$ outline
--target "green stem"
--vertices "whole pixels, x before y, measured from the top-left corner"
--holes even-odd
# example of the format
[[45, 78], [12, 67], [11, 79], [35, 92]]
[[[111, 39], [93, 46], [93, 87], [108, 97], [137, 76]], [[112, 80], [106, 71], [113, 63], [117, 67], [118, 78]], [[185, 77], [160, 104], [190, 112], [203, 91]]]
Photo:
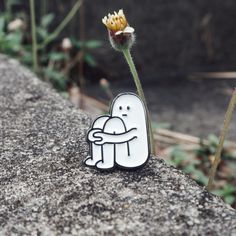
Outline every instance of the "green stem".
[[38, 46], [38, 49], [41, 49], [45, 47], [46, 46], [57, 37], [66, 26], [71, 20], [77, 12], [79, 9], [82, 3], [82, 0], [78, 0], [68, 14], [52, 33], [43, 41], [43, 43]]
[[82, 46], [80, 51], [81, 53], [81, 57], [79, 61], [79, 80], [81, 96], [80, 97], [80, 103], [79, 105], [80, 109], [84, 109], [84, 91], [85, 85], [84, 68], [84, 63], [85, 49], [84, 45], [85, 39], [85, 24], [84, 5], [81, 5], [79, 15], [79, 31], [80, 41], [82, 42]]
[[225, 138], [228, 131], [228, 129], [232, 116], [236, 103], [236, 88], [235, 88], [226, 113], [222, 130], [220, 135], [219, 144], [218, 144], [216, 152], [214, 161], [210, 170], [209, 178], [207, 186], [208, 191], [209, 190], [213, 189], [212, 188], [213, 183], [217, 168], [221, 160], [221, 155]]
[[41, 9], [40, 7], [41, 13], [41, 17], [45, 15], [46, 15], [47, 11], [47, 0], [42, 0], [41, 3]]
[[148, 116], [149, 133], [149, 137], [151, 148], [151, 153], [155, 155], [155, 146], [153, 132], [151, 124], [151, 118], [147, 108], [147, 104], [146, 101], [142, 87], [137, 71], [133, 60], [129, 49], [124, 49], [122, 51], [126, 60], [128, 64], [136, 86], [138, 94], [144, 103]]
[[38, 69], [38, 65], [37, 48], [37, 43], [36, 30], [35, 13], [35, 4], [34, 0], [30, 0], [30, 8], [31, 22], [31, 26], [32, 42], [32, 47], [33, 63], [33, 70], [36, 72]]
[[4, 4], [6, 9], [6, 12], [11, 14], [11, 5], [9, 4], [9, 0], [7, 1], [8, 0], [4, 0]]

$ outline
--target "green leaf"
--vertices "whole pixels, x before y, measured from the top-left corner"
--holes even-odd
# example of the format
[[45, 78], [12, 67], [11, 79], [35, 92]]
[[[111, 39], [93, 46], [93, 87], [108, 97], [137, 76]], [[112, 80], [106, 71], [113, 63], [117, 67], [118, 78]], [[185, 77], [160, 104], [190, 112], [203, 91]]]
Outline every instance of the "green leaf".
[[84, 60], [92, 67], [96, 67], [97, 65], [96, 59], [90, 54], [88, 53], [86, 53], [84, 57]]
[[54, 18], [54, 14], [53, 13], [49, 13], [49, 14], [43, 16], [41, 20], [41, 24], [40, 22], [41, 27], [46, 28], [48, 27], [51, 22], [52, 22]]
[[44, 74], [47, 76], [54, 86], [55, 88], [61, 91], [65, 91], [66, 87], [66, 80], [63, 74], [58, 71], [54, 70], [50, 68], [47, 68], [43, 70]]
[[20, 61], [28, 65], [32, 65], [33, 58], [32, 57], [32, 52], [30, 51], [24, 51], [22, 56], [20, 57]]
[[183, 168], [184, 172], [189, 174], [195, 172], [196, 168], [193, 164], [190, 164], [188, 165]]
[[1, 17], [0, 20], [0, 32], [4, 32], [5, 21], [4, 17]]
[[202, 171], [195, 169], [193, 173], [192, 174], [192, 175], [196, 181], [199, 181], [197, 182], [204, 184], [202, 185], [206, 185], [208, 181], [208, 178]]
[[53, 61], [60, 61], [66, 58], [66, 55], [64, 53], [60, 52], [52, 52], [50, 53], [49, 54], [49, 59]]
[[218, 189], [213, 191], [213, 193], [219, 196], [224, 197], [231, 195], [234, 195], [232, 194], [236, 193], [236, 187], [230, 184], [227, 184], [222, 187], [224, 188]]
[[228, 184], [223, 187], [223, 188], [212, 191], [212, 193], [221, 197], [225, 200], [224, 201], [231, 205], [233, 204], [236, 198], [234, 195], [235, 191], [235, 187], [230, 184]]
[[10, 33], [6, 35], [6, 46], [8, 49], [8, 50], [12, 51], [17, 52], [21, 49], [22, 35], [21, 33], [16, 31], [17, 32]]
[[175, 158], [185, 160], [188, 158], [187, 155], [188, 154], [181, 149], [182, 148], [176, 147], [175, 147], [172, 152], [171, 155], [172, 158]]
[[225, 185], [223, 189], [224, 189], [226, 195], [227, 194], [232, 194], [236, 192], [236, 187], [230, 184], [226, 184], [228, 185]]
[[89, 49], [93, 49], [98, 48], [102, 46], [102, 42], [98, 40], [90, 40], [85, 42], [85, 47]]
[[57, 80], [59, 80], [64, 79], [63, 75], [59, 72], [50, 68], [45, 68], [44, 71], [46, 75], [50, 78]]
[[217, 136], [213, 135], [215, 134], [210, 134], [208, 137], [208, 138], [210, 145], [212, 145], [216, 147], [217, 146], [219, 141]]
[[81, 41], [75, 40], [77, 39], [72, 38], [71, 41], [73, 46], [75, 46], [77, 48], [81, 49], [83, 45]]
[[176, 146], [178, 147], [174, 147], [170, 155], [171, 158], [170, 163], [171, 164], [176, 167], [177, 167], [182, 164], [182, 163], [188, 159], [188, 157], [187, 153], [183, 151], [180, 147]]
[[92, 40], [82, 41], [76, 40], [72, 38], [71, 41], [74, 46], [80, 49], [84, 47], [84, 48], [89, 49], [94, 49], [98, 48], [102, 46], [102, 41], [96, 40]]
[[37, 30], [38, 35], [43, 39], [45, 39], [48, 35], [48, 33], [46, 29], [42, 27], [38, 27]]
[[235, 199], [236, 198], [232, 195], [231, 195], [224, 197], [225, 202], [231, 205], [234, 203]]

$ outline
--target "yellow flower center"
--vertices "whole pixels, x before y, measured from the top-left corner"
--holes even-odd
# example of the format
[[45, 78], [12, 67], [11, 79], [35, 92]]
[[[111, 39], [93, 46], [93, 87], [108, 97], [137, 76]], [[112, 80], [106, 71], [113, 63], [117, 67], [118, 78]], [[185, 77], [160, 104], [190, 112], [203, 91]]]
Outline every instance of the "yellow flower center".
[[123, 31], [128, 25], [128, 23], [125, 16], [123, 12], [123, 10], [119, 10], [119, 12], [114, 12], [114, 14], [109, 14], [102, 19], [102, 21], [106, 26], [109, 30], [116, 32], [119, 31]]

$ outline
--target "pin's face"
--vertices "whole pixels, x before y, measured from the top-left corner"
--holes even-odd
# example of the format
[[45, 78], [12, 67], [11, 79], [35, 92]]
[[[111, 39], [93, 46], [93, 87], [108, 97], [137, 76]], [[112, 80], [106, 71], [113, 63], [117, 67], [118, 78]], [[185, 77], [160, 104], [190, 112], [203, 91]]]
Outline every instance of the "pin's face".
[[140, 98], [135, 93], [121, 93], [113, 101], [111, 105], [110, 112], [108, 115], [99, 117], [94, 121], [92, 126], [88, 133], [87, 138], [90, 145], [90, 156], [83, 162], [88, 166], [95, 167], [102, 170], [107, 170], [115, 168], [113, 167], [118, 167], [126, 169], [134, 169], [143, 166], [147, 161], [149, 157], [149, 152], [147, 116], [144, 105]]

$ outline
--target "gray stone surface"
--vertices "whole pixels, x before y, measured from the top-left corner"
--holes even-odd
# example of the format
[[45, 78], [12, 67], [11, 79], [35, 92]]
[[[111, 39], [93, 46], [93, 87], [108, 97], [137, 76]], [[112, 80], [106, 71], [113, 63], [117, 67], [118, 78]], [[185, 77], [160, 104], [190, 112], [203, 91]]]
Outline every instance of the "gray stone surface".
[[133, 172], [121, 171], [117, 170], [111, 173], [107, 172], [102, 173], [98, 171], [84, 167], [82, 161], [87, 155], [88, 147], [85, 141], [85, 134], [90, 122], [90, 118], [81, 111], [77, 110], [68, 102], [62, 98], [45, 84], [39, 81], [34, 75], [14, 61], [0, 55], [0, 123], [1, 127], [0, 144], [0, 235], [236, 235], [236, 211], [226, 204], [219, 198], [209, 193], [180, 171], [172, 167], [167, 166], [160, 158], [153, 157], [144, 168]]

